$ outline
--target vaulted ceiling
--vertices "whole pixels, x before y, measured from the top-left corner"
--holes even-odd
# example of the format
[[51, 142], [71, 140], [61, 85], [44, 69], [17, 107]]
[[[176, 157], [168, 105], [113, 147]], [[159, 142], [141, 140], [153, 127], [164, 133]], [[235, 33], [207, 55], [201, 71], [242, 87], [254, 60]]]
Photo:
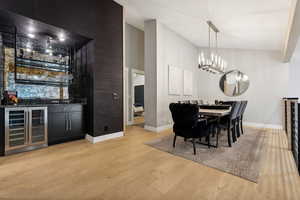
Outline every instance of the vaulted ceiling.
[[292, 7], [292, 0], [114, 0], [125, 7], [125, 18], [128, 23], [143, 29], [144, 21], [150, 19], [156, 19], [191, 42], [198, 46], [207, 46], [208, 32], [206, 21], [211, 20], [220, 30], [219, 43], [221, 47], [228, 48], [255, 49], [282, 50], [284, 45], [289, 27], [289, 20]]

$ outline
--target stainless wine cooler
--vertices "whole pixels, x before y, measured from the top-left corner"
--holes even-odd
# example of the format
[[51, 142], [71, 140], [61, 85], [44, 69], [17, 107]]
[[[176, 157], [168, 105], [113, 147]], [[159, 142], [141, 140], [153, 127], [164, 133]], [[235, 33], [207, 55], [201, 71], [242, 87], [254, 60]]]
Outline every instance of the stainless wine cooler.
[[8, 155], [14, 153], [31, 150], [47, 146], [47, 107], [18, 107], [14, 108], [5, 108], [5, 155]]

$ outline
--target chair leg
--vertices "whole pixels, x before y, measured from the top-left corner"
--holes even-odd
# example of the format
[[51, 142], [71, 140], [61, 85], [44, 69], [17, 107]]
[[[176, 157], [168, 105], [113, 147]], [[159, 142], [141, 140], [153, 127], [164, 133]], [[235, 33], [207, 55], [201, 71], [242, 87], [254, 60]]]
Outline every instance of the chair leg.
[[232, 133], [232, 142], [235, 143], [236, 141], [236, 134], [235, 127], [234, 125], [231, 129]]
[[240, 129], [240, 122], [239, 118], [236, 122], [237, 138], [238, 137], [239, 138], [241, 134]]
[[216, 126], [212, 127], [212, 136], [214, 139], [216, 132], [216, 127], [214, 127]]
[[236, 136], [236, 123], [234, 120], [232, 130], [232, 136], [233, 142], [236, 142], [237, 141]]
[[173, 141], [173, 148], [175, 148], [176, 138], [177, 136], [175, 134]]
[[231, 140], [231, 134], [230, 136], [231, 129], [229, 125], [227, 129], [228, 139], [228, 143], [229, 147], [232, 147]]
[[216, 148], [218, 148], [218, 143], [220, 131], [218, 130], [216, 134]]
[[243, 118], [242, 116], [241, 122], [241, 126], [242, 134], [244, 134], [243, 122]]
[[196, 155], [196, 150], [195, 143], [195, 139], [194, 138], [192, 139], [193, 147], [194, 155]]
[[207, 136], [208, 140], [208, 148], [210, 148], [210, 134]]

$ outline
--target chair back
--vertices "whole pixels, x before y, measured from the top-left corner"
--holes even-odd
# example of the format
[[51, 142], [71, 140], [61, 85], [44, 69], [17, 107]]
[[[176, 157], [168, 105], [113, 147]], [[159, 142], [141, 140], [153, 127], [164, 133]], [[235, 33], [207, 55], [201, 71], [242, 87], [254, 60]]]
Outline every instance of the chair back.
[[245, 101], [241, 101], [237, 115], [237, 118], [241, 118], [243, 110], [245, 103]]
[[234, 109], [232, 111], [232, 115], [230, 117], [231, 120], [233, 120], [237, 118], [238, 116], [239, 111], [240, 107], [242, 104], [242, 102], [241, 101], [237, 101], [236, 100], [235, 105], [232, 109]]
[[226, 105], [231, 105], [237, 102], [238, 101], [221, 101], [218, 103]]
[[171, 103], [169, 106], [170, 112], [171, 110], [172, 118], [174, 123], [173, 130], [174, 128], [174, 132], [176, 132], [176, 130], [190, 130], [196, 125], [198, 120], [198, 116], [199, 110], [197, 105], [191, 104], [185, 104]]
[[243, 105], [244, 104], [241, 112], [241, 116], [243, 116], [247, 106], [248, 101], [243, 101]]

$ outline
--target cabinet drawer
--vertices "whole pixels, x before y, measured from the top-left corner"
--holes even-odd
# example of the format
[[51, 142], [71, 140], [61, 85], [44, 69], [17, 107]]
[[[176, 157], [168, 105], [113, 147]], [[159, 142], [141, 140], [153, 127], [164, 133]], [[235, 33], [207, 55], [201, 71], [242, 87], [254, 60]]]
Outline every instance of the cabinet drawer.
[[55, 105], [49, 105], [48, 107], [48, 111], [49, 113], [53, 113], [70, 112], [82, 112], [83, 110], [83, 106], [80, 104], [57, 104]]

